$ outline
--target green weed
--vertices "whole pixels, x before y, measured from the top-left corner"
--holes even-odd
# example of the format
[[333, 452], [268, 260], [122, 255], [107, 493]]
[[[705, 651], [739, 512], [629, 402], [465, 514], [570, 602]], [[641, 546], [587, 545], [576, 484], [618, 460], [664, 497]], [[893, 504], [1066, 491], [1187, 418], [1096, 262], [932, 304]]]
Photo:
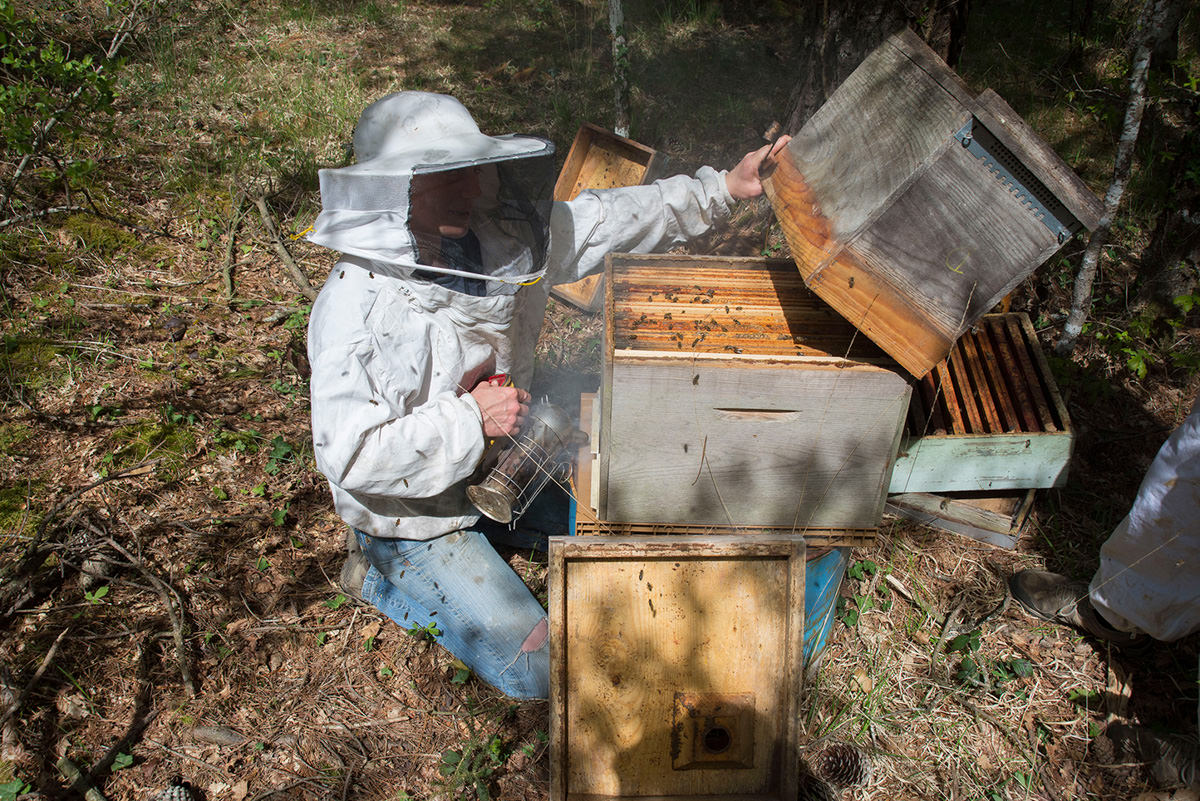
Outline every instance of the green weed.
[[171, 419], [179, 412], [172, 412], [169, 407], [164, 414], [167, 419], [139, 421], [116, 429], [111, 436], [115, 448], [102, 459], [102, 471], [106, 474], [114, 470], [129, 467], [151, 459], [158, 459], [158, 472], [167, 480], [175, 480], [186, 470], [189, 457], [195, 452], [197, 441], [196, 433], [186, 418], [177, 420]]
[[409, 635], [417, 639], [423, 639], [432, 642], [442, 633], [435, 622], [431, 621], [423, 625], [414, 624], [405, 630]]
[[491, 786], [496, 771], [505, 763], [510, 751], [498, 733], [485, 737], [478, 732], [468, 716], [467, 723], [470, 734], [460, 747], [443, 752], [438, 769], [443, 779], [441, 796], [460, 799], [473, 790], [479, 801], [491, 801]]
[[0, 352], [0, 374], [6, 376], [9, 383], [35, 393], [46, 386], [57, 384], [61, 380], [62, 372], [54, 369], [54, 363], [59, 351], [55, 346], [39, 338], [17, 336], [6, 334]]

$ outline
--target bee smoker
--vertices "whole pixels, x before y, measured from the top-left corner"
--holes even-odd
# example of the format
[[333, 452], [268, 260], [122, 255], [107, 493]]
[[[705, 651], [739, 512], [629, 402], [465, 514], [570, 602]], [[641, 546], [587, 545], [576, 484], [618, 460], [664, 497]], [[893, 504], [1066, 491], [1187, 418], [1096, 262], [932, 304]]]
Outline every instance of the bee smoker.
[[543, 398], [530, 408], [525, 424], [515, 436], [499, 438], [488, 447], [476, 475], [484, 475], [483, 479], [469, 486], [466, 491], [469, 500], [487, 517], [499, 523], [510, 524], [521, 516], [550, 479], [564, 480], [570, 467], [571, 449], [586, 437], [563, 411]]

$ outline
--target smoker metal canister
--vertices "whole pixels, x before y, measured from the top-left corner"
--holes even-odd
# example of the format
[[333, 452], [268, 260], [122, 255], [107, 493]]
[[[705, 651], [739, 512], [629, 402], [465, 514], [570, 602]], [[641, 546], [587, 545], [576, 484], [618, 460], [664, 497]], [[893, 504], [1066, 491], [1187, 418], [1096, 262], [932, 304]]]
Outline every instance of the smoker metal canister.
[[[501, 449], [495, 458], [495, 464], [482, 481], [467, 488], [468, 499], [485, 515], [496, 522], [507, 524], [518, 518], [542, 489], [558, 466], [561, 456], [575, 440], [575, 427], [570, 418], [558, 407], [543, 399], [531, 406], [525, 425], [512, 440], [498, 440], [496, 444]], [[485, 454], [485, 463], [491, 459]]]

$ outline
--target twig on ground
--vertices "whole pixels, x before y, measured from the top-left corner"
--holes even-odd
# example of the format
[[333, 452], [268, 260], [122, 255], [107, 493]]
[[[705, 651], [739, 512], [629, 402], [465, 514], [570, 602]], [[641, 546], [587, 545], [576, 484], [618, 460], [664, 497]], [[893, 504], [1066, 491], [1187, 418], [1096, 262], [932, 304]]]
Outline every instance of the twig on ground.
[[291, 278], [303, 295], [311, 301], [316, 300], [317, 292], [312, 287], [307, 277], [297, 264], [293, 258], [280, 237], [271, 212], [266, 202], [265, 196], [259, 195], [254, 200], [265, 228], [276, 253], [287, 268]]
[[34, 674], [20, 693], [4, 711], [0, 719], [0, 726], [5, 725], [19, 710], [33, 689], [39, 681], [54, 658], [61, 643], [70, 630], [70, 627], [63, 629], [48, 650]]
[[39, 525], [38, 530], [29, 547], [33, 548], [41, 539], [50, 524], [64, 508], [89, 491], [112, 481], [144, 475], [162, 459], [156, 458], [151, 460], [145, 461], [126, 469], [109, 474], [83, 487], [69, 495], [50, 510]]
[[190, 697], [194, 698], [198, 695], [190, 670], [186, 646], [184, 642], [181, 622], [172, 603], [172, 594], [178, 604], [181, 614], [184, 607], [183, 601], [178, 592], [170, 585], [151, 572], [143, 563], [110, 537], [105, 537], [105, 541], [126, 559], [153, 584], [163, 602], [172, 625], [178, 664], [184, 685]]
[[253, 797], [250, 801], [262, 801], [273, 796], [285, 793], [303, 784], [317, 784], [325, 788], [325, 786], [320, 779], [310, 778], [302, 778], [279, 787], [268, 790]]
[[162, 743], [147, 737], [144, 742], [159, 748], [174, 756], [191, 761], [219, 776], [229, 780], [229, 773], [223, 769], [187, 753], [173, 749]]
[[82, 794], [86, 801], [107, 801], [106, 797], [95, 787], [91, 785], [87, 778], [76, 764], [67, 757], [63, 755], [56, 764], [59, 771], [71, 784], [72, 789]]
[[97, 777], [109, 772], [119, 754], [131, 751], [133, 745], [141, 740], [141, 735], [159, 714], [159, 710], [149, 710], [142, 718], [134, 720], [125, 736], [116, 743], [109, 747], [105, 754], [90, 770], [88, 778], [93, 782]]
[[894, 591], [911, 604], [917, 607], [928, 617], [933, 618], [937, 617], [936, 611], [926, 602], [907, 589], [907, 587], [897, 578], [889, 573], [885, 575], [885, 581]]
[[238, 192], [235, 199], [233, 212], [226, 233], [226, 243], [222, 274], [223, 285], [226, 300], [232, 300], [234, 293], [233, 272], [236, 256], [236, 235], [246, 208], [246, 198], [242, 192]]
[[25, 214], [15, 216], [0, 221], [0, 230], [10, 226], [46, 217], [58, 213], [78, 211], [85, 211], [86, 207], [75, 205], [67, 205], [48, 208]]

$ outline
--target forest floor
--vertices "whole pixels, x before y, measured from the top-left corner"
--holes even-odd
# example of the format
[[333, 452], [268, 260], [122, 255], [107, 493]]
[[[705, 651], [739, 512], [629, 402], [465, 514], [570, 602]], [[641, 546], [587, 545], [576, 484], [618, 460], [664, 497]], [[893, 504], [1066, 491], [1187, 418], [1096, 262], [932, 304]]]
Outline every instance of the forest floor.
[[[460, 92], [490, 130], [538, 130], [566, 150], [576, 127], [607, 100], [590, 74], [606, 57], [602, 3], [565, 10], [515, 1], [505, 10], [563, 53], [529, 65], [499, 57], [516, 33], [489, 29], [495, 4], [412, 3], [336, 14], [321, 6], [280, 6], [280, 19], [214, 3], [204, 25], [184, 14], [134, 51], [114, 120], [120, 136], [105, 144], [91, 191], [105, 209], [11, 229], [3, 238], [3, 418], [0, 422], [0, 528], [4, 585], [0, 595], [0, 798], [73, 798], [59, 760], [69, 760], [111, 801], [142, 801], [181, 775], [208, 801], [285, 799], [549, 798], [549, 704], [510, 701], [477, 679], [420, 630], [406, 631], [338, 590], [345, 531], [311, 455], [305, 334], [310, 305], [280, 258], [256, 196], [313, 289], [320, 286], [336, 257], [299, 237], [316, 210], [315, 166], [337, 165], [362, 102], [398, 85]], [[1087, 580], [1101, 543], [1126, 510], [1158, 446], [1185, 416], [1200, 387], [1200, 374], [1159, 359], [1140, 376], [1114, 341], [1091, 336], [1057, 370], [1077, 440], [1066, 486], [1041, 492], [1015, 549], [998, 548], [900, 519], [885, 517], [874, 545], [855, 549], [825, 660], [805, 687], [801, 740], [806, 752], [831, 742], [851, 742], [871, 756], [872, 778], [843, 792], [844, 799], [1130, 799], [1152, 789], [1139, 765], [1114, 765], [1102, 728], [1114, 718], [1196, 735], [1198, 637], [1121, 652], [1003, 605], [1007, 575], [1026, 567], [1048, 568]], [[642, 140], [669, 153], [678, 165], [730, 164], [753, 146], [787, 96], [787, 55], [758, 27], [692, 19], [663, 21], [662, 45], [687, 70], [714, 63], [711, 90], [762, 73], [762, 96], [688, 126], [662, 121], [689, 95], [641, 94]], [[535, 387], [566, 406], [599, 383], [601, 319], [552, 300], [541, 342]], [[1083, 242], [1077, 240], [1015, 292], [1012, 305], [1035, 321], [1047, 350], [1058, 332]], [[692, 253], [787, 256], [768, 207], [761, 203], [689, 249]], [[1098, 290], [1115, 297], [1136, 287], [1138, 232], [1126, 235]], [[330, 113], [260, 104], [255, 79], [316, 94]], [[504, 552], [535, 594], [545, 597], [548, 564], [540, 553]], [[1199, 320], [1185, 311], [1172, 326], [1175, 351], [1195, 352]], [[1137, 312], [1124, 307], [1095, 322], [1098, 329], [1127, 330]], [[272, 133], [294, 111], [296, 140], [277, 141]], [[1080, 165], [1087, 181], [1102, 192], [1104, 171]]]

